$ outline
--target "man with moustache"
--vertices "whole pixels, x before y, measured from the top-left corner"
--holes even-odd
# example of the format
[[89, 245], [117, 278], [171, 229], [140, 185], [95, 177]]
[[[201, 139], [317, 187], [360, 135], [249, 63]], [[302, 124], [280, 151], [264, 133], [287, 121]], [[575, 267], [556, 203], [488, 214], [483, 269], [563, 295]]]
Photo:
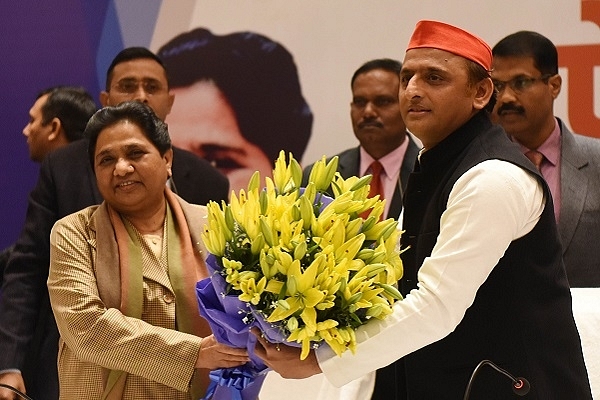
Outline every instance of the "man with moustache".
[[[42, 164], [37, 184], [31, 193], [24, 227], [18, 239], [4, 274], [4, 281], [0, 298], [0, 383], [9, 385], [29, 395], [36, 400], [58, 400], [57, 352], [59, 335], [51, 308], [46, 284], [49, 268], [49, 238], [52, 227], [58, 219], [92, 205], [103, 202], [90, 164], [87, 151], [88, 141], [84, 139], [68, 145], [49, 154]], [[160, 59], [146, 48], [132, 47], [123, 50], [114, 58], [107, 72], [106, 89], [100, 95], [102, 106], [115, 105], [131, 99], [147, 104], [161, 120], [165, 120], [170, 111], [174, 98], [168, 85], [167, 74]], [[187, 201], [196, 204], [205, 204], [210, 200], [227, 200], [229, 184], [226, 178], [207, 162], [184, 150], [173, 148], [172, 178], [167, 182], [171, 189]], [[0, 387], [0, 400], [20, 399], [10, 390]]]
[[[35, 162], [41, 163], [49, 153], [74, 141], [81, 139], [87, 122], [97, 108], [91, 95], [83, 87], [67, 86], [57, 86], [43, 89], [37, 96], [29, 112], [28, 122], [23, 129], [23, 134], [27, 139], [27, 144], [29, 151], [30, 159]], [[3, 280], [3, 272], [7, 263], [14, 244], [0, 251], [0, 287]]]
[[553, 105], [561, 90], [562, 79], [558, 72], [558, 55], [556, 47], [550, 40], [537, 32], [519, 31], [500, 40], [492, 50], [493, 56], [492, 78], [498, 93], [498, 99], [492, 116], [506, 131], [514, 142], [519, 144], [521, 149], [537, 166], [548, 183], [553, 198], [555, 215], [563, 248], [563, 256], [570, 287], [600, 287], [600, 247], [595, 243], [600, 226], [600, 140], [570, 132], [564, 122], [554, 116]]
[[[373, 180], [371, 186], [380, 185], [380, 195], [386, 202], [383, 218], [398, 218], [402, 207], [402, 196], [419, 150], [417, 145], [407, 132], [401, 115], [398, 101], [399, 75], [402, 65], [399, 61], [386, 58], [368, 61], [355, 71], [351, 79], [352, 100], [350, 104], [350, 113], [354, 134], [361, 145], [339, 153], [338, 171], [343, 177], [373, 175]], [[307, 182], [313, 165], [304, 169], [303, 180]]]

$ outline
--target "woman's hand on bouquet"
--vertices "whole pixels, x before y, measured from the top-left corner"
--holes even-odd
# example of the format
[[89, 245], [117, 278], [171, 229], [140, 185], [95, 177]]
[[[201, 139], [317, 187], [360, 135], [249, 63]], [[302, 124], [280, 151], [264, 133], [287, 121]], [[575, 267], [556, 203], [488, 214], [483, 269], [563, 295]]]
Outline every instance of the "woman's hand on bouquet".
[[257, 328], [252, 328], [252, 332], [257, 338], [258, 342], [255, 348], [254, 353], [263, 360], [266, 365], [280, 374], [283, 378], [292, 379], [303, 379], [322, 372], [318, 364], [314, 350], [311, 350], [308, 356], [305, 360], [300, 360], [301, 348], [293, 347], [282, 344], [275, 344], [268, 342]]
[[222, 368], [233, 368], [244, 364], [250, 361], [246, 349], [235, 348], [219, 343], [215, 338], [213, 334], [202, 339], [200, 350], [195, 367], [198, 368], [203, 368], [212, 370]]

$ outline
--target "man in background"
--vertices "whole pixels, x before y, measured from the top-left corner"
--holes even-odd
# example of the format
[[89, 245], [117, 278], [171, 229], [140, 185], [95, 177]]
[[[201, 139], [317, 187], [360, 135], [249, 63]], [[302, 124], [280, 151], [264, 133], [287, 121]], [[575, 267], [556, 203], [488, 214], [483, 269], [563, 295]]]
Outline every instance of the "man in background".
[[[55, 150], [83, 137], [83, 132], [88, 120], [97, 108], [92, 96], [81, 87], [63, 86], [57, 86], [45, 89], [38, 94], [34, 103], [29, 112], [28, 122], [23, 130], [23, 134], [27, 139], [27, 143], [31, 160], [36, 162], [41, 163], [48, 153]], [[3, 273], [14, 245], [11, 245], [0, 252], [0, 286], [3, 280]]]
[[[25, 224], [5, 271], [5, 279], [0, 296], [0, 383], [7, 384], [27, 393], [36, 400], [57, 400], [59, 395], [57, 370], [58, 332], [50, 305], [46, 283], [49, 269], [49, 237], [52, 226], [58, 219], [91, 205], [98, 204], [102, 201], [88, 157], [87, 140], [81, 140], [50, 153], [43, 162], [37, 184], [30, 195]], [[125, 49], [116, 56], [107, 71], [106, 90], [101, 93], [100, 99], [103, 106], [114, 105], [127, 100], [136, 100], [149, 105], [163, 121], [169, 113], [174, 97], [170, 92], [166, 71], [160, 59], [147, 49], [139, 47]], [[172, 170], [174, 174], [168, 183], [172, 190], [191, 203], [205, 204], [210, 200], [228, 200], [228, 180], [207, 162], [186, 151], [173, 147], [174, 155]], [[0, 400], [17, 399], [15, 394], [4, 388], [0, 388]]]
[[[360, 145], [339, 153], [338, 171], [344, 178], [372, 174], [371, 193], [380, 195], [386, 202], [384, 217], [398, 218], [402, 207], [402, 196], [419, 150], [417, 145], [407, 132], [401, 115], [398, 97], [399, 85], [399, 75], [402, 65], [398, 60], [384, 58], [368, 61], [355, 71], [351, 79], [352, 100], [350, 104], [350, 114], [354, 134]], [[312, 165], [305, 168], [303, 176], [305, 184], [308, 180]], [[373, 187], [378, 188], [379, 193], [374, 193]]]
[[562, 121], [554, 116], [553, 105], [561, 90], [562, 79], [558, 72], [558, 53], [553, 43], [541, 34], [529, 31], [520, 31], [503, 38], [493, 49], [493, 67], [491, 75], [498, 93], [498, 100], [493, 112], [493, 117], [520, 146], [522, 151], [534, 162], [548, 183], [553, 197], [555, 215], [563, 248], [563, 256], [570, 287], [600, 287], [600, 248], [596, 242], [600, 226], [600, 139], [572, 133]]
[[76, 140], [81, 139], [88, 120], [97, 108], [91, 95], [80, 87], [59, 86], [46, 89], [40, 92], [29, 112], [29, 120], [22, 133], [27, 139], [30, 157], [33, 161], [41, 163], [47, 154]]

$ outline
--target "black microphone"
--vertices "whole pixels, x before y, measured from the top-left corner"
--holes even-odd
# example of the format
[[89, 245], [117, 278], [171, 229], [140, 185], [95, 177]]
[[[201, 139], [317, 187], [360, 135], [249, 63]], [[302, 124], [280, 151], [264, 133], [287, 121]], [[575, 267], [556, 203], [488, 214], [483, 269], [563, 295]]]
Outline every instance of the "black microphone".
[[18, 395], [22, 398], [28, 400], [33, 400], [32, 398], [23, 393], [17, 389], [11, 386], [6, 384], [0, 383], [0, 387], [2, 387], [10, 390]]
[[529, 381], [522, 377], [515, 377], [507, 371], [499, 367], [495, 364], [489, 360], [482, 360], [476, 367], [473, 372], [469, 381], [464, 395], [463, 400], [468, 400], [470, 395], [472, 385], [478, 372], [483, 366], [488, 365], [505, 376], [509, 378], [512, 382], [512, 386], [513, 392], [519, 396], [524, 396], [529, 393], [531, 387]]

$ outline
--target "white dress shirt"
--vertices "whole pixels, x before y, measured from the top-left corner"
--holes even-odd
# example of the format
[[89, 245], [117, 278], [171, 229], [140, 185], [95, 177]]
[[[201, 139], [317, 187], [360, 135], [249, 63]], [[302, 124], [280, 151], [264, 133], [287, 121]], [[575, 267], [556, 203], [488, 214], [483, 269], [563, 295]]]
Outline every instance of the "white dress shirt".
[[467, 309], [472, 305], [478, 289], [487, 278], [512, 241], [529, 233], [537, 223], [545, 206], [545, 200], [542, 187], [534, 176], [512, 163], [498, 160], [487, 160], [473, 167], [457, 180], [449, 196], [447, 207], [441, 217], [440, 232], [430, 257], [426, 258], [418, 273], [418, 288], [410, 292], [404, 300], [395, 303], [393, 313], [383, 320], [374, 320], [356, 330], [358, 346], [354, 355], [348, 350], [340, 358], [327, 346], [321, 346], [316, 352], [320, 367], [328, 380], [335, 386], [341, 386], [369, 372], [387, 365], [412, 352], [439, 340], [451, 333], [461, 321]]

